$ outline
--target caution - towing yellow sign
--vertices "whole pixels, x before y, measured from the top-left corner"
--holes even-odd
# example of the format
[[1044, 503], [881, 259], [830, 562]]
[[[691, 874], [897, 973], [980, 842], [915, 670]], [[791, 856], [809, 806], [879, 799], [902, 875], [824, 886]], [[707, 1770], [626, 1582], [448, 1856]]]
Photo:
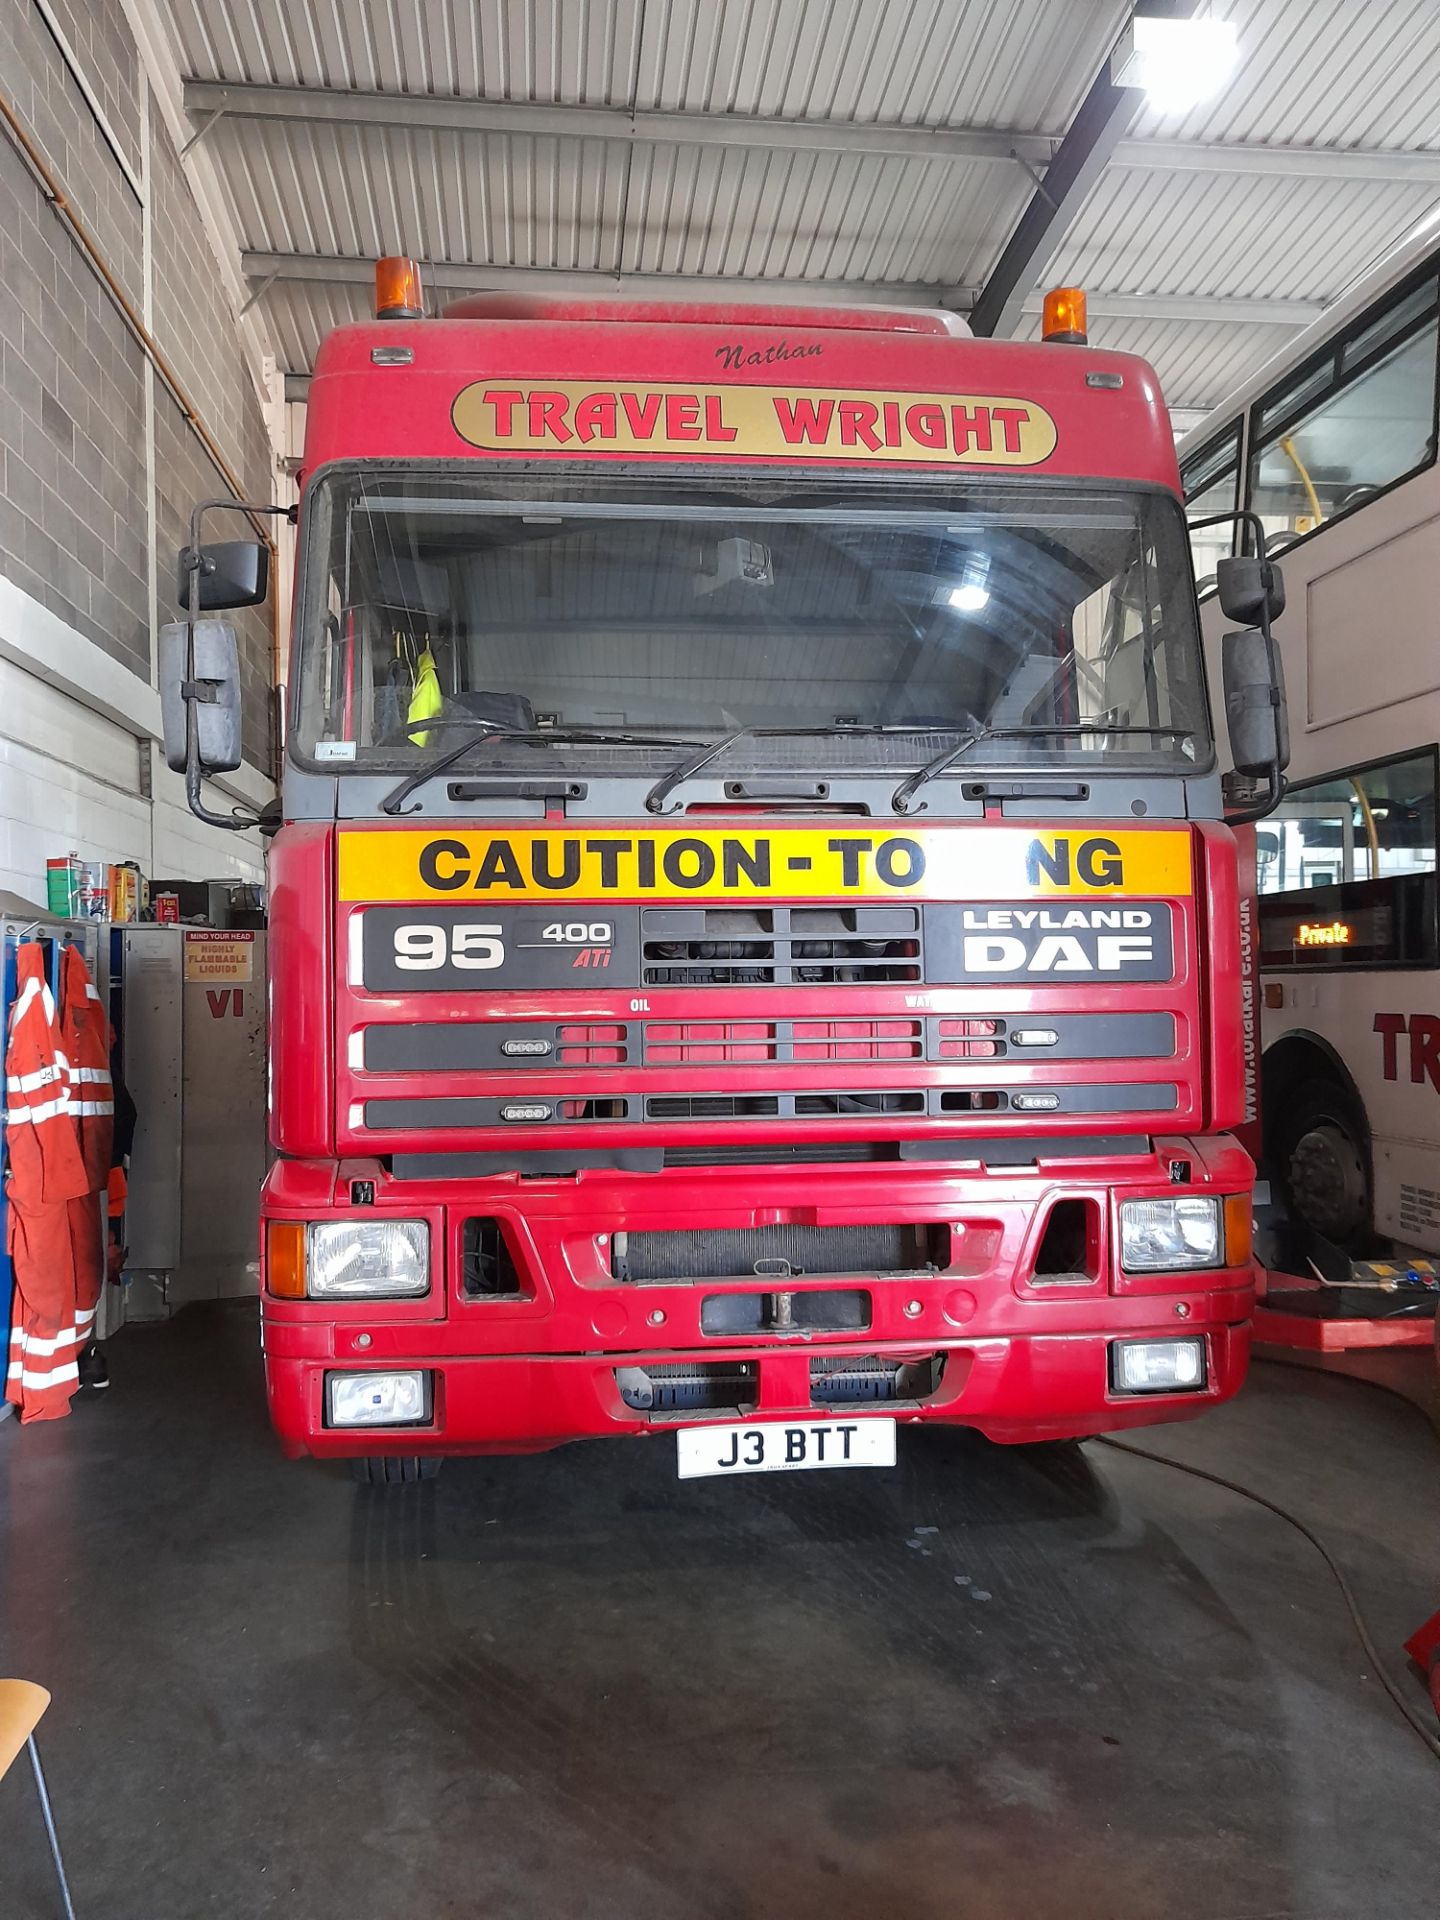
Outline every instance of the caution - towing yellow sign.
[[846, 900], [1144, 896], [1188, 895], [1192, 884], [1190, 836], [1186, 830], [1049, 831], [989, 826], [897, 832], [824, 828], [531, 831], [344, 830], [339, 834], [338, 893], [345, 903], [479, 898], [521, 900], [745, 900], [759, 897]]

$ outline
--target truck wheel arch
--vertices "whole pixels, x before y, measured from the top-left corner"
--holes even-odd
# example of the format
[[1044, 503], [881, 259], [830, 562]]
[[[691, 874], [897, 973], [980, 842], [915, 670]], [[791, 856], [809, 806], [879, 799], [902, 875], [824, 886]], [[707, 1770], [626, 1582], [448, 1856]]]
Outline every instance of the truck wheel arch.
[[1291, 1029], [1263, 1052], [1261, 1063], [1261, 1120], [1268, 1130], [1271, 1115], [1281, 1100], [1305, 1081], [1320, 1078], [1334, 1080], [1345, 1092], [1349, 1100], [1365, 1119], [1367, 1140], [1369, 1127], [1364, 1101], [1352, 1076], [1334, 1045], [1321, 1035], [1307, 1029]]
[[[1328, 1091], [1334, 1099], [1332, 1116], [1352, 1138], [1363, 1169], [1366, 1220], [1361, 1232], [1369, 1230], [1369, 1215], [1373, 1210], [1373, 1172], [1370, 1122], [1363, 1097], [1345, 1063], [1331, 1043], [1315, 1032], [1299, 1029], [1288, 1033], [1266, 1050], [1261, 1061], [1261, 1112], [1264, 1166], [1271, 1179], [1288, 1198], [1288, 1163], [1302, 1115], [1316, 1106], [1316, 1095]], [[1349, 1233], [1335, 1237], [1350, 1239]]]

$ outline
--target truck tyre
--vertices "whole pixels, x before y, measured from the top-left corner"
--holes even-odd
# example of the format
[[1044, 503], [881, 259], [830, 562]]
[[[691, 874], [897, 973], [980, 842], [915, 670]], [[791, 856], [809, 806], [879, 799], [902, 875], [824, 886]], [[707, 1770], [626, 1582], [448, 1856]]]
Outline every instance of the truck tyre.
[[1273, 1127], [1273, 1171], [1297, 1223], [1344, 1247], [1355, 1247], [1372, 1233], [1372, 1203], [1367, 1129], [1360, 1103], [1335, 1079], [1317, 1078], [1302, 1082], [1288, 1098]]
[[361, 1485], [382, 1486], [417, 1483], [436, 1479], [443, 1461], [433, 1456], [372, 1456], [351, 1460], [352, 1478]]

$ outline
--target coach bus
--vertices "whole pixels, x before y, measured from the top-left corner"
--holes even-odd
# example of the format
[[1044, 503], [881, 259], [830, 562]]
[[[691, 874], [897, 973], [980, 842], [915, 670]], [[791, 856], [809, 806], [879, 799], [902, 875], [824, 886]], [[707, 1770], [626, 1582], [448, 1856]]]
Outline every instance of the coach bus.
[[[1191, 520], [1247, 509], [1261, 519], [1272, 558], [1282, 558], [1289, 605], [1273, 627], [1288, 690], [1293, 752], [1285, 800], [1256, 830], [1262, 1121], [1266, 1167], [1297, 1224], [1354, 1253], [1373, 1251], [1377, 1237], [1419, 1254], [1440, 1252], [1440, 953], [1437, 949], [1437, 742], [1440, 738], [1440, 469], [1437, 465], [1437, 342], [1440, 326], [1440, 217], [1430, 221], [1181, 442], [1182, 483]], [[1210, 524], [1192, 534], [1208, 653], [1225, 625], [1212, 585], [1217, 559], [1248, 538], [1238, 527]]]

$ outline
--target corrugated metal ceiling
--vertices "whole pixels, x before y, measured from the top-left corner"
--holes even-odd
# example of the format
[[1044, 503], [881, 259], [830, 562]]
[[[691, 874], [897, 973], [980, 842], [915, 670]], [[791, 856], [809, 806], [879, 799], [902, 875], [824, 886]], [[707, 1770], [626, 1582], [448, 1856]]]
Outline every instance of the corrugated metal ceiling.
[[976, 125], [1045, 131], [1066, 125], [1128, 10], [1124, 0], [765, 0], [474, 0], [466, 6], [436, 0], [163, 0], [185, 73], [209, 79], [468, 98], [931, 125]]
[[[263, 286], [259, 308], [284, 366], [303, 372], [327, 327], [365, 312], [365, 287], [337, 282], [330, 266], [408, 250], [432, 263], [432, 281], [476, 284], [476, 268], [544, 275], [666, 276], [815, 283], [964, 304], [991, 272], [1034, 191], [1033, 177], [1014, 159], [881, 151], [884, 129], [966, 129], [1061, 137], [1129, 14], [1126, 0], [472, 0], [158, 0], [180, 73], [195, 81], [323, 90], [327, 118], [252, 118], [228, 111], [203, 133], [232, 203], [237, 241], [263, 284], [279, 256], [306, 256]], [[1425, 0], [1212, 0], [1210, 11], [1238, 23], [1242, 67], [1221, 100], [1177, 122], [1142, 112], [1044, 271], [1104, 293], [1167, 301], [1163, 316], [1097, 317], [1094, 338], [1151, 357], [1175, 407], [1208, 407], [1287, 339], [1294, 323], [1268, 324], [1257, 302], [1328, 301], [1440, 200], [1440, 6]], [[702, 128], [566, 132], [564, 109], [727, 116], [727, 143], [707, 142]], [[478, 101], [533, 104], [536, 130], [421, 125], [424, 106]], [[1333, 169], [1320, 176], [1290, 155], [1219, 156], [1226, 169], [1175, 163], [1174, 142], [1312, 150]], [[733, 140], [737, 116], [829, 127], [835, 144], [819, 148]], [[417, 112], [381, 126], [343, 118], [345, 94], [412, 97]], [[1405, 155], [1413, 177], [1378, 177], [1365, 155]]]

